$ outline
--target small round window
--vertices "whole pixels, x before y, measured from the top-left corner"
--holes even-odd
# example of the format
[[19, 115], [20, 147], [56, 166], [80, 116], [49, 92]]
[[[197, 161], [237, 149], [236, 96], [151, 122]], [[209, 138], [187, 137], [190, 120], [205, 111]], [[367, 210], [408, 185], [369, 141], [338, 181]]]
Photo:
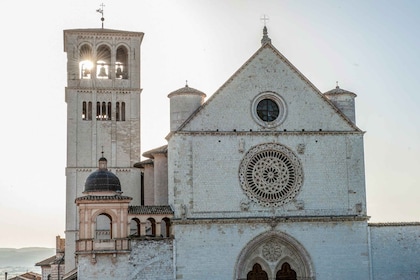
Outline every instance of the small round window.
[[254, 118], [256, 122], [265, 127], [274, 127], [280, 124], [284, 121], [286, 114], [286, 107], [284, 102], [281, 97], [274, 93], [270, 92], [265, 92], [256, 97], [253, 102], [252, 107], [252, 111]]
[[272, 122], [276, 120], [278, 118], [279, 114], [279, 108], [277, 104], [277, 103], [270, 99], [262, 99], [258, 104], [256, 110], [258, 117], [262, 120], [266, 122]]

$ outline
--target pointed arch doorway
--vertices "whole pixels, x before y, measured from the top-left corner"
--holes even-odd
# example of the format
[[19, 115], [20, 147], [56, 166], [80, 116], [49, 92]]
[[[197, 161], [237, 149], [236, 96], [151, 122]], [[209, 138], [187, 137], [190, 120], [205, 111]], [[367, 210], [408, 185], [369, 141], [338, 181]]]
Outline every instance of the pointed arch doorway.
[[287, 262], [286, 262], [281, 266], [281, 270], [277, 271], [276, 276], [276, 280], [297, 280], [296, 272], [295, 272]]
[[271, 231], [255, 238], [248, 243], [242, 250], [238, 258], [235, 268], [235, 279], [260, 280], [270, 279], [283, 280], [314, 279], [315, 273], [309, 255], [302, 245], [292, 237], [284, 233], [275, 231]]

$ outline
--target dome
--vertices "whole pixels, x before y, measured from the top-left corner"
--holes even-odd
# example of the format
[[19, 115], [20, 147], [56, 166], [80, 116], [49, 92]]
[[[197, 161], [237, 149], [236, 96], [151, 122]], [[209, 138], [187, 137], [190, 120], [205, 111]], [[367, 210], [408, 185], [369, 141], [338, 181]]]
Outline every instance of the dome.
[[85, 192], [98, 191], [108, 191], [121, 192], [121, 186], [119, 178], [114, 174], [107, 169], [107, 161], [104, 157], [99, 160], [99, 169], [89, 175], [85, 183]]
[[174, 96], [185, 95], [198, 96], [201, 98], [205, 98], [206, 96], [206, 94], [198, 90], [188, 86], [189, 85], [185, 85], [185, 87], [179, 89], [172, 92], [168, 95], [168, 98], [170, 98]]

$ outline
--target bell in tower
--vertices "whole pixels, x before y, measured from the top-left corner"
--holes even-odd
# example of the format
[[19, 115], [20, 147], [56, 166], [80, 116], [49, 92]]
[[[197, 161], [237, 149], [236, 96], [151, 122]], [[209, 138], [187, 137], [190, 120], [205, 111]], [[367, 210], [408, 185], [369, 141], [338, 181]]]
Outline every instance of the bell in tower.
[[100, 70], [98, 76], [98, 77], [103, 78], [108, 77], [107, 71], [103, 63], [100, 68]]
[[119, 64], [116, 70], [116, 77], [118, 78], [122, 78], [123, 73], [122, 70], [121, 66]]

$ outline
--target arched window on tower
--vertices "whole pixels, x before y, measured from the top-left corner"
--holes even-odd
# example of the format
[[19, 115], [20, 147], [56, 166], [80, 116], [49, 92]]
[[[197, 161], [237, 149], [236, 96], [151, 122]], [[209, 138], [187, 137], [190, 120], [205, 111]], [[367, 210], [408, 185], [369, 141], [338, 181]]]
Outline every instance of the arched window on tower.
[[106, 120], [107, 118], [107, 111], [106, 111], [107, 109], [106, 102], [102, 102], [102, 109], [101, 116], [101, 120]]
[[128, 79], [128, 52], [126, 48], [122, 46], [121, 46], [117, 48], [116, 56], [115, 71], [115, 75], [117, 79]]
[[85, 44], [80, 47], [79, 52], [79, 67], [80, 79], [91, 79], [92, 77], [92, 70], [93, 66], [92, 57], [92, 50], [90, 46], [86, 44]]
[[112, 107], [111, 102], [108, 102], [107, 107], [107, 120], [111, 120]]
[[125, 102], [122, 102], [121, 105], [121, 121], [125, 121]]
[[101, 103], [99, 102], [97, 102], [96, 109], [96, 120], [101, 120]]
[[97, 51], [96, 72], [96, 77], [100, 79], [109, 79], [110, 77], [110, 68], [111, 56], [111, 52], [108, 46], [104, 45], [102, 45], [98, 47]]
[[82, 118], [83, 120], [87, 120], [87, 102], [84, 101], [82, 104]]
[[87, 114], [87, 120], [92, 120], [92, 102], [89, 101], [88, 103]]
[[82, 104], [82, 119], [85, 120], [92, 120], [92, 102], [88, 102], [84, 101]]
[[116, 102], [116, 121], [125, 121], [125, 102]]
[[108, 239], [112, 239], [112, 221], [111, 217], [107, 214], [103, 213], [103, 214], [98, 215], [96, 219], [95, 239], [102, 239], [100, 240]]

